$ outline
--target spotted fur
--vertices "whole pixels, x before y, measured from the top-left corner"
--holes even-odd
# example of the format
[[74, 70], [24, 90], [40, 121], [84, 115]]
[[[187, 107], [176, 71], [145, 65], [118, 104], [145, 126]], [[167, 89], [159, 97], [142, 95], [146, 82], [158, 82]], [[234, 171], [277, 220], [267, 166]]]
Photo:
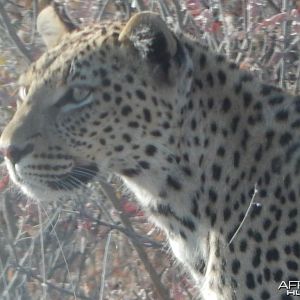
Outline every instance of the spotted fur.
[[126, 25], [115, 24], [89, 27], [63, 36], [55, 47], [46, 52], [20, 79], [20, 85], [25, 87], [27, 92], [14, 117], [2, 134], [1, 143], [11, 177], [24, 192], [36, 198], [56, 198], [76, 190], [103, 171], [118, 175], [134, 193], [138, 201], [156, 224], [165, 231], [174, 254], [191, 274], [199, 288], [201, 300], [246, 300], [289, 299], [284, 291], [277, 289], [281, 281], [300, 280], [299, 178], [300, 174], [300, 97], [289, 95], [279, 89], [257, 81], [251, 74], [240, 70], [221, 55], [215, 54], [189, 37], [170, 31], [159, 17], [149, 12], [135, 15]]

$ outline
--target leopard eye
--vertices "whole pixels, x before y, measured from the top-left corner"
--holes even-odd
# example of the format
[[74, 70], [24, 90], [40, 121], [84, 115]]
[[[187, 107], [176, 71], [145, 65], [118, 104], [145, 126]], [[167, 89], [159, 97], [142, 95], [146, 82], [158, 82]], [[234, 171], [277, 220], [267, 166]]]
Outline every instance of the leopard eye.
[[81, 87], [75, 87], [73, 88], [72, 89], [72, 97], [71, 101], [75, 103], [81, 103], [87, 100], [89, 97], [92, 91], [91, 88]]
[[28, 92], [28, 87], [24, 86], [21, 86], [19, 90], [19, 94], [18, 92], [20, 100], [23, 101], [26, 99]]
[[74, 87], [70, 88], [66, 94], [60, 99], [56, 105], [57, 106], [62, 107], [63, 111], [66, 112], [74, 109], [79, 108], [88, 104], [92, 101], [92, 93], [93, 89], [89, 87], [85, 87], [82, 86], [78, 87]]

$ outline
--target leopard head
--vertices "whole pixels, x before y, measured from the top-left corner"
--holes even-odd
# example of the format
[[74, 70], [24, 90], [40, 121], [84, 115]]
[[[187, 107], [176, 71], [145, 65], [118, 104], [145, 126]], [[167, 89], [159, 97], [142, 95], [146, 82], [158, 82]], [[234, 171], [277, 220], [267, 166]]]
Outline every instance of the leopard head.
[[180, 101], [180, 97], [188, 92], [191, 69], [187, 52], [179, 40], [158, 15], [148, 12], [140, 13], [134, 16], [125, 24], [117, 23], [97, 25], [71, 30], [51, 6], [45, 8], [38, 17], [38, 28], [48, 47], [48, 51], [39, 58], [20, 78], [20, 100], [15, 114], [2, 133], [0, 144], [11, 179], [28, 195], [34, 198], [42, 198], [55, 199], [65, 194], [73, 193], [102, 173], [110, 172], [124, 176], [130, 176], [148, 168], [152, 158], [149, 154], [147, 163], [141, 159], [154, 143], [167, 148], [167, 141], [174, 135], [173, 124], [177, 123], [174, 102]]

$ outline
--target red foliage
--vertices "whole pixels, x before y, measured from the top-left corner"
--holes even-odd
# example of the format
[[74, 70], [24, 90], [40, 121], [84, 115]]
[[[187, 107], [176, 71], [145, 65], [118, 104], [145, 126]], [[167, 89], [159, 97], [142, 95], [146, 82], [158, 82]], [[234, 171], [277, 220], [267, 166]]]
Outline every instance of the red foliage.
[[4, 177], [0, 179], [0, 192], [1, 192], [8, 186], [9, 180], [9, 175], [5, 175]]

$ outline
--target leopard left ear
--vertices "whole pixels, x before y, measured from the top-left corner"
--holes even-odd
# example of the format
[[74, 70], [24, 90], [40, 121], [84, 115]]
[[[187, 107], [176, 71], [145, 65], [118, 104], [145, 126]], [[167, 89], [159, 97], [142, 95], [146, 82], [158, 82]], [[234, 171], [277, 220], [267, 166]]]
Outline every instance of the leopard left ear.
[[48, 49], [52, 48], [58, 44], [65, 34], [73, 31], [77, 29], [77, 26], [73, 23], [69, 17], [63, 4], [55, 1], [47, 0], [41, 0], [39, 3], [39, 13], [37, 19], [37, 31], [41, 34], [42, 38]]
[[174, 63], [179, 64], [183, 56], [183, 52], [180, 45], [177, 41], [175, 34], [171, 31], [159, 15], [151, 12], [143, 12], [135, 15], [129, 20], [122, 31], [119, 36], [119, 41], [123, 46], [133, 47], [142, 58], [155, 65], [160, 67], [161, 70], [166, 73], [170, 72], [170, 69]]

